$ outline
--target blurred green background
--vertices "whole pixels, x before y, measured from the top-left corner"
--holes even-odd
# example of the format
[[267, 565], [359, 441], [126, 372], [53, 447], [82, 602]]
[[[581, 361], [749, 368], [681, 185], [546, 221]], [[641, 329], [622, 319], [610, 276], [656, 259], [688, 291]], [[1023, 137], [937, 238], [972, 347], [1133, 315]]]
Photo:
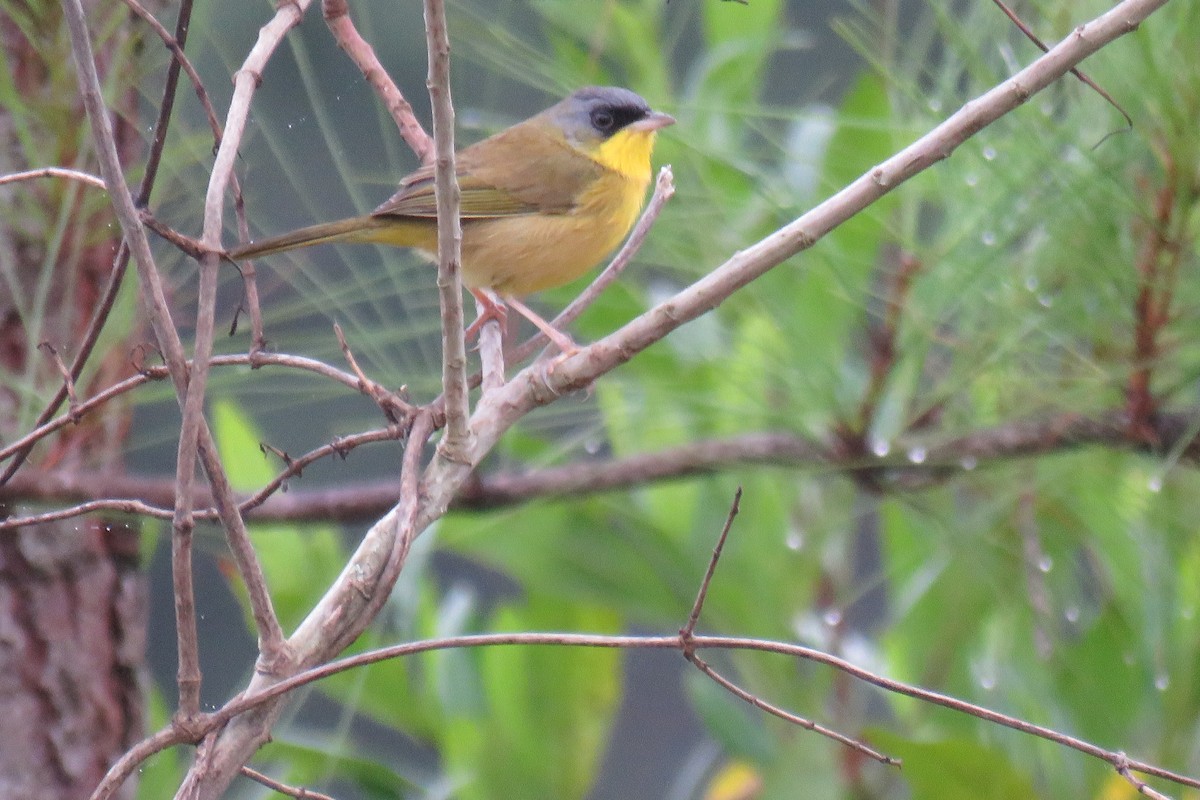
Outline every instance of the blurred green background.
[[[839, 463], [729, 467], [712, 476], [445, 518], [423, 536], [384, 616], [355, 648], [476, 630], [676, 631], [683, 623], [736, 486], [746, 493], [700, 626], [701, 631], [803, 642], [893, 677], [958, 696], [1190, 774], [1200, 773], [1200, 542], [1196, 535], [1197, 472], [1174, 451], [1139, 456], [1126, 447], [1057, 448], [1033, 459], [927, 458], [933, 442], [1060, 413], [1096, 414], [1122, 407], [1131, 368], [1138, 256], [1154, 223], [1155, 193], [1170, 191], [1175, 259], [1153, 286], [1171, 301], [1152, 384], [1165, 409], [1196, 409], [1199, 61], [1179, 57], [1200, 41], [1200, 7], [1176, 2], [1084, 66], [1135, 118], [1130, 132], [1115, 110], [1076, 80], [1063, 80], [820, 242], [579, 395], [535, 413], [504, 438], [482, 472], [516, 472], [651, 452], [710, 437], [769, 432], [809, 437], [854, 456]], [[255, 764], [285, 780], [351, 798], [987, 798], [1134, 797], [1134, 790], [1097, 761], [1033, 738], [870, 688], [826, 669], [766, 654], [705, 654], [714, 665], [763, 698], [905, 759], [899, 772], [746, 707], [670, 654], [500, 649], [440, 653], [376, 666], [318, 684], [292, 712]], [[452, 69], [460, 142], [478, 140], [590, 82], [628, 85], [680, 121], [661, 136], [654, 162], [673, 165], [678, 190], [631, 270], [572, 329], [585, 342], [603, 335], [820, 201], [1037, 55], [993, 5], [689, 0], [454, 2], [451, 7]], [[314, 9], [267, 68], [238, 165], [252, 231], [259, 236], [374, 208], [416, 162]], [[404, 253], [349, 246], [317, 248], [261, 261], [258, 278], [271, 347], [342, 364], [330, 325], [340, 323], [368, 375], [425, 402], [438, 392], [437, 300], [431, 268]], [[224, 455], [240, 488], [260, 486], [280, 467], [259, 454], [260, 440], [294, 454], [383, 423], [372, 403], [316, 378], [266, 369], [214, 373], [212, 413]], [[256, 525], [255, 533], [285, 626], [294, 626], [337, 573], [364, 525]], [[220, 535], [212, 531], [201, 593], [206, 702], [218, 703], [245, 681], [254, 650], [223, 587]], [[270, 5], [219, 1], [198, 7], [189, 48], [219, 109]], [[354, 3], [352, 17], [426, 122], [425, 47], [419, 4]], [[185, 91], [155, 213], [185, 232], [196, 232], [212, 153], [195, 100]], [[176, 402], [165, 385], [142, 393], [131, 467], [170, 475]], [[293, 491], [398, 475], [399, 448], [380, 444], [307, 469]], [[1050, 42], [1107, 6], [1045, 0], [1015, 7]], [[174, 695], [169, 601], [154, 618], [161, 692]], [[161, 246], [183, 317], [194, 307], [194, 268]], [[142, 796], [162, 797], [179, 767], [167, 754], [146, 773]], [[166, 54], [149, 49], [145, 94], [154, 103]], [[582, 283], [536, 297], [536, 306], [553, 314], [581, 289]], [[242, 290], [232, 270], [222, 283], [221, 310], [230, 319]], [[891, 329], [892, 359], [875, 371], [881, 333]], [[219, 350], [246, 350], [245, 323]], [[237, 797], [266, 793], [246, 782]]]

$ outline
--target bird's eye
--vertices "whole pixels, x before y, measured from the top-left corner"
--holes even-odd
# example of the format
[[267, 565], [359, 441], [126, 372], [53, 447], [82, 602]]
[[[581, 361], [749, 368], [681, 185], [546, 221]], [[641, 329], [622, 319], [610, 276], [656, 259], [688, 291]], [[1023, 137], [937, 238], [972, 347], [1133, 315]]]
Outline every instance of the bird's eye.
[[614, 115], [609, 111], [605, 109], [597, 109], [592, 111], [590, 118], [593, 126], [599, 131], [606, 132], [611, 130], [615, 121]]

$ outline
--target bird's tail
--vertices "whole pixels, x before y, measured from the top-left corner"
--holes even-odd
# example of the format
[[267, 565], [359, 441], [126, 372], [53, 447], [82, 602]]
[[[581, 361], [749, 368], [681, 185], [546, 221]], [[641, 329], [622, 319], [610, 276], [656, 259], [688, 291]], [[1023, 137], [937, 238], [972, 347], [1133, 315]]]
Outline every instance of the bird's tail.
[[395, 221], [384, 217], [369, 215], [314, 225], [276, 236], [244, 244], [230, 250], [227, 255], [234, 260], [262, 257], [285, 251], [323, 243], [340, 242], [368, 242], [379, 241], [381, 229], [396, 225]]

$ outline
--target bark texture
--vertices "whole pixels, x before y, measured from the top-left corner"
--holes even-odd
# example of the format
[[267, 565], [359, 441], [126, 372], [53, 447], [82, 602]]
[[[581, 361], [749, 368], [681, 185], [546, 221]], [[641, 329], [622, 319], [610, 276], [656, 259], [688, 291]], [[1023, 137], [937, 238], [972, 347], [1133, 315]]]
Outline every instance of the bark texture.
[[[89, 518], [60, 524], [29, 527], [0, 537], [0, 798], [7, 800], [71, 800], [88, 797], [111, 763], [143, 735], [142, 686], [147, 612], [145, 579], [138, 569], [138, 531], [123, 521]], [[26, 432], [64, 380], [55, 353], [69, 366], [112, 272], [117, 245], [105, 194], [76, 182], [44, 179], [4, 187], [0, 194], [0, 255], [7, 277], [0, 295], [0, 442]], [[0, 49], [14, 89], [14, 102], [0, 106], [0, 173], [58, 165], [92, 171], [88, 133], [58, 2], [14, 2], [0, 16]], [[136, 48], [128, 13], [120, 5], [93, 3], [97, 56], [115, 88], [113, 106], [126, 162], [144, 150], [136, 128]], [[94, 420], [87, 419], [34, 448], [25, 467], [120, 471], [120, 445], [128, 430], [128, 409], [114, 403]], [[126, 318], [112, 325], [119, 340], [93, 352], [77, 389], [81, 395], [129, 371], [129, 348], [119, 338], [133, 335], [134, 327]], [[17, 511], [0, 504], [0, 517]], [[132, 781], [123, 796], [132, 798]]]
[[140, 737], [143, 727], [140, 678], [145, 650], [146, 600], [144, 579], [138, 568], [138, 532], [124, 525], [91, 521], [63, 530], [59, 525], [37, 526], [0, 538], [0, 709], [0, 797], [16, 800], [87, 798], [114, 759]]

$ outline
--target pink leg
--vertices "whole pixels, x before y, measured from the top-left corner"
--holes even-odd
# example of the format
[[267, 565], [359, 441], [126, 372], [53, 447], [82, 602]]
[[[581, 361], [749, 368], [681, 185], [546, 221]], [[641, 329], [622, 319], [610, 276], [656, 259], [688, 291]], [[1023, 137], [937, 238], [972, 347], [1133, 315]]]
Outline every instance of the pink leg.
[[504, 296], [504, 302], [523, 316], [533, 324], [552, 341], [557, 348], [566, 356], [574, 355], [579, 349], [570, 337], [555, 328], [522, 302], [513, 296]]
[[479, 315], [466, 329], [464, 335], [465, 340], [469, 341], [476, 336], [485, 324], [490, 321], [495, 320], [499, 323], [502, 333], [504, 329], [507, 317], [507, 310], [503, 302], [490, 291], [484, 290], [469, 289], [470, 293], [474, 296], [480, 307]]

